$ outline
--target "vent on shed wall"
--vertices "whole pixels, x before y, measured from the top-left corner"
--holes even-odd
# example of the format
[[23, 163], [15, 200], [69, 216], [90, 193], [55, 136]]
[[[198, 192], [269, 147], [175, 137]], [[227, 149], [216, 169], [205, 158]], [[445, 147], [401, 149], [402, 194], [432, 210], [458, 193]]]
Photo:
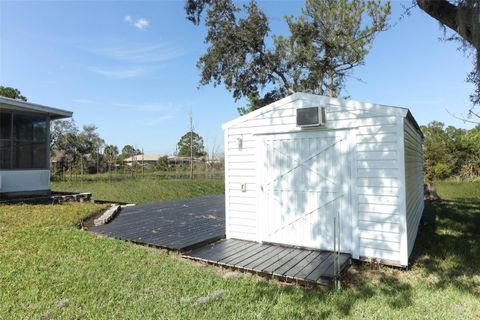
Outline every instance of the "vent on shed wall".
[[321, 107], [310, 107], [308, 108], [301, 108], [297, 109], [296, 122], [297, 126], [303, 127], [324, 126], [326, 121], [325, 112], [325, 108]]

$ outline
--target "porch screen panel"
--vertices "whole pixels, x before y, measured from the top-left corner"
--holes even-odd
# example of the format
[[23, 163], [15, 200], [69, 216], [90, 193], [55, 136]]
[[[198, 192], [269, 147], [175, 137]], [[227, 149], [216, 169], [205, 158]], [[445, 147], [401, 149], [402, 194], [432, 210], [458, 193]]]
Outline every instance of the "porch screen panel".
[[47, 160], [48, 124], [48, 120], [46, 116], [42, 116], [24, 113], [10, 112], [2, 112], [0, 115], [0, 143], [0, 169], [44, 169], [48, 168]]

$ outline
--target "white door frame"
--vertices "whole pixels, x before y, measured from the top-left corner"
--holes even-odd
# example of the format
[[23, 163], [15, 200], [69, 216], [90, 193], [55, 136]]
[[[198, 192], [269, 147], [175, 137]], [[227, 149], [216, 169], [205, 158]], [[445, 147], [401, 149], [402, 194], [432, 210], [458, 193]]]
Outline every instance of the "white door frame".
[[342, 148], [346, 148], [345, 152], [347, 155], [344, 159], [344, 168], [342, 173], [345, 177], [344, 185], [346, 185], [348, 190], [345, 190], [343, 201], [340, 201], [340, 211], [344, 221], [347, 216], [350, 220], [350, 229], [342, 228], [342, 232], [348, 232], [348, 239], [344, 238], [342, 250], [358, 256], [358, 242], [356, 194], [355, 182], [356, 180], [356, 163], [354, 154], [355, 148], [355, 130], [308, 130], [304, 131], [299, 131], [279, 133], [273, 133], [259, 134], [255, 135], [257, 164], [256, 170], [257, 174], [257, 242], [263, 242], [265, 238], [265, 229], [266, 217], [268, 216], [266, 202], [266, 194], [263, 189], [265, 167], [265, 141], [267, 137], [275, 136], [296, 137], [318, 137], [319, 134], [328, 134], [329, 136], [336, 137], [343, 140]]

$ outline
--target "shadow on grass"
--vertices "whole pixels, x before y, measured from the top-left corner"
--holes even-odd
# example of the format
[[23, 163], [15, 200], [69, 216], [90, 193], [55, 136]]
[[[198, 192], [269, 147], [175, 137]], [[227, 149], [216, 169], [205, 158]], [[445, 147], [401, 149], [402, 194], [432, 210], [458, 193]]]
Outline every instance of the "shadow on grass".
[[288, 318], [305, 318], [320, 319], [340, 316], [341, 318], [350, 316], [356, 305], [365, 303], [372, 299], [377, 300], [372, 304], [387, 304], [393, 309], [402, 309], [413, 305], [413, 291], [411, 285], [392, 275], [375, 270], [375, 281], [373, 282], [368, 279], [362, 278], [361, 272], [354, 278], [362, 279], [358, 282], [338, 291], [332, 288], [320, 288], [300, 290], [300, 295], [298, 288], [294, 286], [289, 286], [285, 287], [281, 286], [272, 287], [268, 282], [257, 282], [254, 290], [249, 291], [250, 299], [257, 301], [269, 301], [273, 304], [286, 304], [281, 299], [287, 297], [289, 305], [295, 305], [296, 307], [290, 310], [293, 314], [288, 314]]
[[430, 277], [437, 288], [442, 288], [453, 285], [461, 290], [480, 296], [480, 291], [472, 278], [480, 274], [480, 199], [462, 199], [460, 200], [448, 200], [426, 204], [423, 218], [412, 255], [412, 266], [422, 268], [426, 276]]
[[[356, 305], [372, 299], [378, 300], [379, 304], [386, 303], [393, 309], [402, 309], [407, 308], [414, 304], [413, 297], [414, 286], [428, 281], [434, 290], [452, 286], [469, 294], [480, 296], [480, 290], [475, 284], [474, 278], [480, 274], [480, 200], [474, 199], [463, 199], [452, 201], [447, 201], [426, 204], [423, 218], [411, 258], [411, 269], [407, 271], [382, 266], [378, 268], [371, 264], [359, 263], [351, 269], [345, 280], [347, 288], [338, 292], [332, 289], [326, 289], [304, 290], [300, 297], [294, 303], [299, 305], [304, 317], [314, 316], [323, 318], [335, 315], [350, 316]], [[256, 293], [259, 299], [267, 297], [274, 300], [277, 293], [290, 293], [294, 288], [280, 288], [272, 293], [271, 286], [260, 284]], [[308, 305], [327, 306], [321, 310], [308, 310]]]

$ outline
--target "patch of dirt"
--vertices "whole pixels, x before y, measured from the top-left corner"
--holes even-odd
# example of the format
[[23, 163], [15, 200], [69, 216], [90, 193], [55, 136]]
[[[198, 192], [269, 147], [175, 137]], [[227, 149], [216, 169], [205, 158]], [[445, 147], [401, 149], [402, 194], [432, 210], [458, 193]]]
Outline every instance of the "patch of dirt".
[[94, 224], [94, 220], [101, 216], [107, 209], [108, 211], [109, 206], [106, 206], [101, 209], [87, 217], [79, 221], [77, 225], [79, 229], [87, 230], [90, 228], [95, 226]]
[[216, 300], [222, 299], [226, 294], [226, 290], [220, 289], [209, 293], [205, 296], [199, 297], [198, 298], [192, 297], [184, 297], [180, 299], [180, 303], [184, 305], [205, 305], [210, 303]]
[[225, 279], [236, 279], [243, 278], [244, 276], [242, 273], [233, 271], [228, 271], [224, 273], [223, 273], [222, 277]]

